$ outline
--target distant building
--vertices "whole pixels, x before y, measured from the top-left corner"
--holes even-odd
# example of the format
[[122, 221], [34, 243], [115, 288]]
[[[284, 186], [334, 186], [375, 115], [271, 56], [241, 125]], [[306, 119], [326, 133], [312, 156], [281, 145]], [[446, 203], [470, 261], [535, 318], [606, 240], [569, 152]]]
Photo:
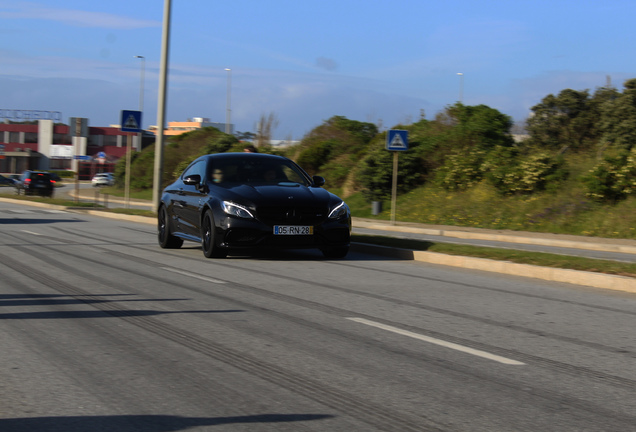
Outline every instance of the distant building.
[[302, 141], [294, 140], [270, 140], [269, 143], [272, 147], [283, 148], [284, 148], [296, 145], [300, 143]]
[[38, 170], [71, 170], [80, 172], [80, 178], [89, 178], [93, 172], [112, 172], [116, 161], [126, 154], [128, 138], [130, 135], [132, 148], [139, 151], [142, 147], [142, 142], [146, 145], [154, 141], [154, 136], [144, 137], [141, 143], [138, 135], [120, 131], [119, 127], [89, 127], [87, 118], [70, 118], [69, 125], [55, 124], [53, 120], [40, 119], [32, 124], [11, 123], [7, 120], [0, 124], [0, 143], [2, 150], [0, 157], [0, 173], [19, 173], [29, 169]]
[[[168, 122], [168, 128], [164, 130], [164, 136], [173, 136], [178, 135], [207, 127], [214, 127], [225, 133], [226, 129], [226, 123], [220, 123], [210, 122], [209, 118], [196, 117], [183, 122]], [[150, 132], [156, 135], [157, 125], [148, 127]], [[229, 134], [234, 135], [234, 124], [229, 124]]]

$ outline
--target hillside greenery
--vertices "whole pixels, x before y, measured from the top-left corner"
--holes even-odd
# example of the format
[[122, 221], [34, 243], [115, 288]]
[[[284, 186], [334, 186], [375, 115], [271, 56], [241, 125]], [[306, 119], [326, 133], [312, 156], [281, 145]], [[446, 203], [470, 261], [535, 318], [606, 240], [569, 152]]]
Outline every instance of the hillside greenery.
[[[458, 103], [447, 107], [432, 120], [421, 118], [417, 122], [392, 126], [409, 132], [409, 150], [399, 154], [397, 220], [432, 224], [576, 234], [636, 239], [636, 78], [625, 82], [622, 91], [612, 87], [599, 87], [595, 91], [566, 89], [555, 95], [550, 94], [534, 107], [526, 123], [527, 136], [521, 140], [512, 139], [513, 122], [510, 117], [486, 105], [469, 106]], [[327, 179], [327, 188], [345, 198], [355, 216], [389, 219], [394, 154], [386, 150], [386, 131], [381, 131], [375, 124], [334, 116], [308, 133], [298, 145], [283, 149], [260, 145], [259, 152], [281, 154], [294, 160], [312, 175], [321, 175]], [[165, 150], [163, 184], [171, 183], [193, 159], [204, 154], [242, 150], [245, 143], [214, 128], [205, 128], [170, 138]], [[132, 187], [139, 190], [152, 187], [154, 147], [133, 154]], [[371, 215], [372, 201], [381, 201], [385, 210], [379, 215]], [[116, 169], [116, 177], [122, 182], [126, 172], [123, 157]]]

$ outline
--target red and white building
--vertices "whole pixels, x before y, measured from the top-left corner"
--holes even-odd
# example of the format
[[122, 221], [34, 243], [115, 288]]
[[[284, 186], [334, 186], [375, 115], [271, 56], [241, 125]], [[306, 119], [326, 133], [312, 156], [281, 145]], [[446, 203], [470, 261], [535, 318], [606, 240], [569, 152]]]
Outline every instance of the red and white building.
[[[142, 140], [145, 145], [155, 141], [153, 135], [141, 139], [138, 133], [122, 132], [118, 126], [100, 127], [89, 127], [87, 118], [70, 118], [69, 125], [57, 124], [51, 119], [38, 118], [36, 123], [29, 124], [8, 122], [0, 123], [0, 173], [20, 173], [26, 170], [69, 170], [79, 172], [81, 178], [89, 178], [96, 172], [112, 172], [118, 159], [125, 156], [130, 141], [131, 149], [139, 151], [142, 147]], [[42, 111], [34, 111], [0, 110], [3, 113], [11, 112], [15, 115], [16, 111], [22, 114], [18, 119], [32, 122], [35, 115], [30, 113], [51, 113]]]

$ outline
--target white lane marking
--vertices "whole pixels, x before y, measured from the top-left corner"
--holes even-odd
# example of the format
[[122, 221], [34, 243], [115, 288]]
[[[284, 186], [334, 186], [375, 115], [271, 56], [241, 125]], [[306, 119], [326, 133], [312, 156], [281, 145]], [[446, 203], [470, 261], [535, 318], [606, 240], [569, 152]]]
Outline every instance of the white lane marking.
[[509, 365], [525, 365], [525, 363], [503, 357], [483, 351], [478, 350], [468, 347], [422, 335], [372, 321], [361, 318], [346, 318], [346, 319], [370, 326], [386, 330], [395, 333], [413, 338], [441, 346], [459, 351], [473, 355]]
[[201, 280], [217, 284], [224, 284], [227, 282], [207, 277], [176, 269], [167, 267], [160, 267], [164, 270], [171, 272], [180, 274]]
[[26, 230], [20, 230], [23, 232], [34, 235], [38, 236], [42, 235], [42, 234]]

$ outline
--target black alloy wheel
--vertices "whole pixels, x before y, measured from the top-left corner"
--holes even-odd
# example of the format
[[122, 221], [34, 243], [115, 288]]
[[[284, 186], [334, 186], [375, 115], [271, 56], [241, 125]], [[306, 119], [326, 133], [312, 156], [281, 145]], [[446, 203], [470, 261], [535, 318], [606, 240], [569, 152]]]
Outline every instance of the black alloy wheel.
[[173, 249], [180, 248], [183, 243], [183, 239], [173, 236], [170, 231], [168, 216], [165, 206], [162, 206], [158, 214], [158, 238], [159, 244], [162, 248], [169, 249]]
[[217, 246], [215, 240], [215, 228], [214, 219], [212, 211], [208, 209], [204, 214], [201, 226], [201, 236], [203, 253], [208, 258], [223, 258], [227, 256], [227, 251]]

